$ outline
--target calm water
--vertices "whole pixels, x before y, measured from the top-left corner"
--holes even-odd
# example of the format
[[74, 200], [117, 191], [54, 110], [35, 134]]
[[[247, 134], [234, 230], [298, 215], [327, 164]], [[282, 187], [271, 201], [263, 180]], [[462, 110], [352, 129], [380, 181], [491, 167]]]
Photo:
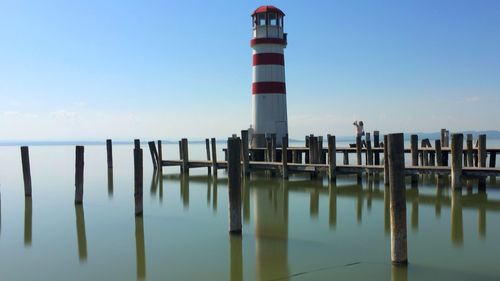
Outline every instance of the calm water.
[[[0, 147], [0, 280], [321, 280], [500, 280], [500, 185], [493, 179], [487, 179], [487, 192], [478, 192], [476, 183], [459, 193], [452, 193], [446, 180], [437, 181], [435, 176], [422, 176], [418, 186], [407, 185], [408, 248], [410, 265], [407, 270], [392, 267], [390, 263], [388, 202], [382, 179], [363, 177], [360, 183], [355, 176], [339, 176], [336, 186], [329, 185], [327, 179], [310, 181], [307, 176], [292, 176], [290, 183], [268, 179], [261, 174], [245, 182], [243, 192], [243, 233], [241, 237], [228, 235], [228, 212], [226, 175], [220, 169], [217, 181], [206, 176], [206, 169], [192, 169], [189, 178], [178, 175], [178, 168], [165, 168], [162, 180], [156, 180], [149, 156], [149, 151], [145, 150], [144, 187], [144, 218], [134, 218], [132, 147], [127, 145], [114, 146], [114, 169], [112, 178], [107, 176], [105, 146], [86, 146], [85, 151], [84, 207], [74, 207], [74, 146], [30, 146], [33, 193], [31, 201], [24, 198], [19, 147]], [[204, 145], [190, 145], [190, 157], [204, 159]], [[165, 149], [166, 159], [178, 158], [178, 146], [168, 145]]]

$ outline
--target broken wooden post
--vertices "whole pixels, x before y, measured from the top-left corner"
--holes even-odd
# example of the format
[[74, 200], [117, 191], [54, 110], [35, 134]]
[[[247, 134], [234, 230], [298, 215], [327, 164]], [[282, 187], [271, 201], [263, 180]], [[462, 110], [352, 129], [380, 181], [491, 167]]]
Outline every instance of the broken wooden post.
[[139, 148], [135, 148], [134, 151], [134, 188], [135, 210], [135, 216], [143, 216], [143, 150]]
[[[379, 131], [375, 131], [374, 130], [373, 135], [374, 140], [373, 145], [375, 148], [379, 148], [380, 147], [379, 136]], [[380, 155], [379, 151], [375, 151], [374, 154], [374, 164], [376, 165], [380, 165]]]
[[227, 144], [228, 158], [228, 181], [229, 203], [229, 229], [230, 233], [241, 234], [242, 229], [241, 216], [241, 166], [240, 162], [241, 156], [241, 140], [238, 138], [228, 138]]
[[412, 133], [410, 143], [411, 156], [411, 160], [412, 166], [418, 166], [418, 135]]
[[156, 150], [155, 142], [153, 141], [149, 141], [148, 144], [150, 152], [153, 165], [154, 170], [155, 170], [159, 167], [157, 165], [158, 159], [158, 154]]
[[[211, 161], [210, 150], [210, 141], [207, 137], [205, 140], [206, 154], [207, 161], [209, 162]], [[208, 175], [212, 174], [211, 173], [211, 169], [212, 169], [210, 165], [209, 167], [208, 165], [207, 170]]]
[[406, 202], [405, 195], [406, 191], [405, 187], [404, 166], [404, 137], [402, 133], [398, 134], [389, 134], [387, 141], [389, 169], [390, 189], [390, 204], [391, 238], [391, 259], [393, 264], [406, 265], [408, 261], [407, 256], [407, 237], [406, 214]]
[[212, 159], [212, 163], [213, 175], [216, 176], [217, 176], [217, 168], [218, 170], [217, 163], [217, 159], [216, 144], [216, 140], [215, 138], [211, 138], [211, 147]]
[[189, 173], [189, 159], [188, 146], [188, 142], [187, 138], [183, 138], [182, 140], [181, 138], [182, 156], [182, 162], [183, 172], [187, 174]]
[[107, 160], [107, 167], [108, 169], [112, 169], [113, 167], [112, 147], [112, 141], [111, 139], [107, 139], [106, 142]]
[[479, 167], [486, 167], [486, 159], [487, 155], [486, 146], [486, 135], [484, 134], [482, 134], [478, 136], [478, 159]]
[[31, 197], [32, 191], [31, 174], [30, 169], [29, 152], [29, 148], [26, 146], [22, 146], [21, 149], [22, 166], [24, 185], [25, 197]]
[[282, 173], [283, 179], [287, 180], [289, 178], [288, 165], [288, 135], [287, 135], [282, 138]]
[[246, 177], [250, 176], [249, 161], [249, 139], [248, 130], [242, 130], [241, 133], [241, 145], [242, 145], [241, 149], [243, 164], [243, 175]]
[[162, 181], [163, 167], [163, 158], [162, 145], [162, 141], [160, 140], [157, 141], [158, 147], [158, 165], [160, 172], [160, 176], [159, 180], [160, 182]]
[[329, 135], [327, 136], [328, 150], [328, 155], [329, 173], [329, 177], [331, 182], [335, 181], [335, 177], [336, 177], [335, 173], [336, 165], [336, 140], [335, 136]]
[[462, 168], [463, 140], [463, 134], [452, 134], [451, 137], [451, 175], [452, 185], [451, 183], [453, 189], [461, 189]]
[[435, 146], [436, 162], [436, 166], [443, 166], [441, 142], [441, 140], [435, 140]]
[[76, 146], [75, 153], [75, 204], [82, 204], [83, 198], [83, 192], [84, 170], [84, 147], [82, 146]]
[[388, 156], [387, 139], [387, 135], [384, 135], [384, 140], [383, 145], [384, 151], [383, 149], [384, 163], [384, 182], [385, 186], [389, 186], [389, 169], [388, 164], [389, 164], [388, 160]]

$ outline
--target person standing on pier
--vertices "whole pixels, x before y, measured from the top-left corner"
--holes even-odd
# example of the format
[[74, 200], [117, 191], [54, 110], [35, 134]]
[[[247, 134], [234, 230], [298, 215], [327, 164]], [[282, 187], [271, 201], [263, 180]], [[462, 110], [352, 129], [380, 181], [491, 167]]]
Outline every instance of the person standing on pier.
[[364, 130], [364, 126], [363, 121], [359, 121], [358, 123], [357, 119], [353, 124], [355, 127], [356, 125], [356, 139], [359, 138], [361, 142], [361, 147], [366, 146], [365, 142], [362, 138], [365, 134]]

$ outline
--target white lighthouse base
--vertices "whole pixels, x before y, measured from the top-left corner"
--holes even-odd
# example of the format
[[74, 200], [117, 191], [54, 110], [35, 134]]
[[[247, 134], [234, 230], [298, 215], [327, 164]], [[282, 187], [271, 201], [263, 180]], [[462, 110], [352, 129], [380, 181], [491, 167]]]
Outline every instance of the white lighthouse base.
[[[276, 140], [277, 146], [281, 146], [283, 137], [288, 134], [286, 99], [286, 94], [254, 94], [252, 97], [252, 122], [254, 130], [254, 135], [265, 135], [276, 134]], [[254, 147], [260, 147], [260, 141], [252, 142]]]

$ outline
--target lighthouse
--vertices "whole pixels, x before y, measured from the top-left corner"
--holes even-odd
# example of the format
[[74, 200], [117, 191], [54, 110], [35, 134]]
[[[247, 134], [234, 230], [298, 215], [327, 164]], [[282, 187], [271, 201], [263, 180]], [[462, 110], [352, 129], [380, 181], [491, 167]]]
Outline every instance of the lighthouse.
[[253, 37], [250, 44], [253, 50], [253, 69], [252, 92], [252, 124], [253, 130], [251, 142], [252, 148], [265, 147], [265, 137], [276, 133], [277, 146], [281, 146], [282, 137], [288, 134], [286, 94], [284, 58], [284, 49], [287, 44], [287, 35], [284, 31], [284, 23], [283, 19], [285, 15], [281, 10], [273, 6], [261, 6], [255, 10], [252, 15], [253, 31]]

